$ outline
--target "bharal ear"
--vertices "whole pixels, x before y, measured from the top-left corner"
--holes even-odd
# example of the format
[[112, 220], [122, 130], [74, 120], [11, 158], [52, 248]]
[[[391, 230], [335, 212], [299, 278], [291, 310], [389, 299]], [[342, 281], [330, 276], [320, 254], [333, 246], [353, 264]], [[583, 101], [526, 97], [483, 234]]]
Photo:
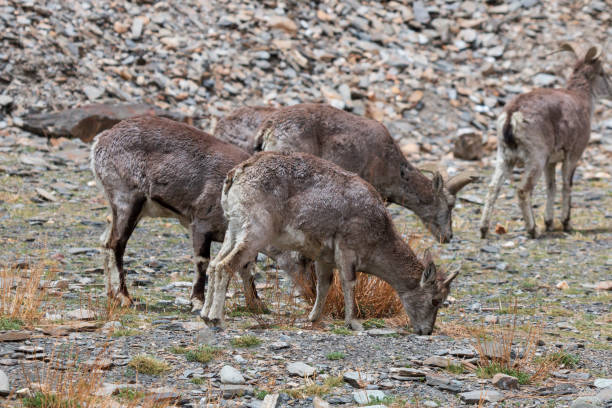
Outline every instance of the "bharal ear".
[[598, 59], [601, 55], [601, 48], [597, 46], [593, 46], [588, 49], [588, 50], [585, 55], [584, 60], [586, 63], [590, 63]]
[[442, 194], [444, 186], [444, 181], [442, 176], [439, 172], [435, 172], [432, 181], [432, 187], [435, 193], [439, 195], [440, 194]]
[[434, 283], [436, 278], [436, 268], [435, 264], [431, 261], [426, 264], [426, 265], [421, 277], [420, 286], [422, 288], [428, 285], [430, 285]]

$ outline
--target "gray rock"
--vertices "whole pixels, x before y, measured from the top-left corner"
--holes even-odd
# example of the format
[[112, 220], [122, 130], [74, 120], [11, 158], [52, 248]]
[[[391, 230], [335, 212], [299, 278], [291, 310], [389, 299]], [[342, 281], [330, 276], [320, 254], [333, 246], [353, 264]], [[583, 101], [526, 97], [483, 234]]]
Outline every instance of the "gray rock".
[[378, 390], [361, 390], [353, 392], [353, 398], [357, 403], [362, 405], [383, 400], [385, 397], [385, 392]]
[[597, 398], [598, 397], [592, 396], [582, 396], [573, 401], [571, 405], [570, 404], [570, 408], [589, 408], [602, 407], [603, 405], [602, 401]]
[[9, 395], [10, 392], [10, 388], [8, 376], [3, 372], [5, 371], [0, 370], [0, 396], [5, 396]]
[[104, 87], [84, 86], [83, 91], [86, 95], [89, 100], [93, 101], [97, 99], [103, 95], [105, 91], [106, 91]]
[[402, 367], [394, 368], [396, 367], [390, 369], [390, 373], [397, 376], [403, 377], [407, 377], [424, 378], [427, 374], [427, 372], [422, 370], [412, 368]]
[[431, 356], [424, 360], [423, 363], [425, 365], [438, 367], [443, 368], [447, 368], [450, 364], [451, 366], [451, 360], [447, 358], [439, 356]]
[[604, 378], [596, 378], [594, 382], [594, 386], [597, 388], [607, 388], [612, 387], [612, 379]]
[[228, 399], [236, 397], [241, 397], [247, 395], [253, 395], [253, 387], [246, 385], [222, 384], [220, 388], [223, 398]]
[[434, 401], [430, 400], [427, 400], [423, 402], [423, 406], [430, 408], [435, 408], [439, 407], [439, 404]]
[[279, 397], [279, 394], [267, 394], [264, 398], [260, 407], [263, 408], [279, 408], [281, 405], [281, 401]]
[[11, 96], [7, 95], [0, 95], [0, 106], [6, 106], [11, 104], [12, 102], [13, 104], [13, 99]]
[[286, 368], [291, 375], [302, 377], [308, 377], [312, 376], [316, 372], [314, 368], [302, 362], [294, 362], [287, 364]]
[[317, 396], [315, 396], [313, 400], [313, 408], [330, 408], [330, 404]]
[[290, 347], [290, 344], [287, 342], [281, 341], [277, 341], [279, 342], [274, 342], [270, 344], [269, 349], [272, 350], [277, 350], [286, 349]]
[[434, 375], [426, 375], [426, 383], [431, 386], [435, 387], [439, 389], [455, 393], [461, 392], [463, 389], [463, 384], [461, 381], [450, 378], [450, 377]]
[[224, 365], [221, 370], [219, 374], [221, 382], [224, 384], [244, 384], [245, 380], [241, 373], [233, 367], [228, 365]]
[[478, 404], [482, 400], [486, 402], [494, 403], [500, 401], [504, 398], [503, 394], [497, 391], [489, 389], [481, 390], [466, 392], [459, 394], [460, 398], [465, 402], [469, 404]]
[[371, 329], [366, 331], [367, 334], [371, 336], [388, 336], [392, 335], [397, 334], [397, 331], [392, 329], [382, 328], [374, 328], [376, 329]]
[[493, 341], [488, 341], [480, 344], [482, 351], [486, 357], [490, 359], [501, 360], [505, 359], [509, 356], [506, 355], [504, 345], [501, 343]]
[[517, 378], [512, 376], [501, 373], [497, 373], [492, 379], [492, 384], [498, 388], [505, 390], [519, 389], [519, 383]]
[[554, 75], [544, 73], [540, 73], [536, 75], [535, 75], [533, 79], [533, 82], [535, 86], [540, 87], [545, 87], [549, 86], [553, 84], [557, 81], [558, 78]]
[[608, 403], [612, 402], [612, 387], [608, 387], [599, 392], [596, 396], [600, 400], [604, 403]]
[[375, 379], [374, 377], [368, 374], [354, 371], [348, 371], [343, 374], [344, 381], [355, 388], [364, 388], [365, 385], [374, 381]]
[[430, 17], [429, 13], [426, 8], [425, 4], [423, 2], [419, 0], [420, 1], [415, 1], [413, 4], [413, 10], [414, 16], [417, 21], [422, 24], [426, 24], [430, 22]]
[[65, 315], [67, 319], [78, 320], [92, 320], [96, 318], [96, 315], [94, 311], [87, 309], [77, 309], [66, 313], [66, 315]]

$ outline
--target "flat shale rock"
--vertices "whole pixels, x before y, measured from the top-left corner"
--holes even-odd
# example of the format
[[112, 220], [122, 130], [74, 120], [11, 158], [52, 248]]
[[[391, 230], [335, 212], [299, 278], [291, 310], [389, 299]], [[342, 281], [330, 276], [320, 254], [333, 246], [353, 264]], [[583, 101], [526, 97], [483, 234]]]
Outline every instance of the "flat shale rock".
[[0, 370], [0, 396], [7, 396], [10, 392], [10, 386], [8, 376], [3, 372], [5, 371]]
[[484, 390], [472, 391], [459, 394], [460, 398], [465, 402], [469, 404], [478, 404], [482, 400], [486, 402], [494, 403], [500, 401], [504, 398], [503, 394], [497, 391], [489, 389]]
[[26, 340], [32, 337], [32, 333], [28, 331], [6, 331], [4, 332], [0, 332], [0, 342], [17, 342]]
[[153, 115], [165, 117], [175, 120], [183, 120], [183, 115], [164, 111], [156, 107], [144, 104], [121, 104], [117, 105], [107, 104], [93, 104], [57, 112], [33, 114], [25, 116], [21, 127], [26, 130], [39, 135], [49, 137], [59, 137], [78, 138], [86, 142], [91, 142], [95, 136], [102, 131], [110, 128], [122, 120], [135, 116], [146, 115]]

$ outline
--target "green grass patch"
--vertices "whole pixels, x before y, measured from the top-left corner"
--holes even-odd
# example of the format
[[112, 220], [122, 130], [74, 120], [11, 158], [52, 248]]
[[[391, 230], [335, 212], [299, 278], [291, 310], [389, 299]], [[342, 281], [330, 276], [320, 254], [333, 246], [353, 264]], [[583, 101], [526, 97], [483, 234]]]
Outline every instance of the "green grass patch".
[[345, 358], [345, 357], [344, 353], [336, 351], [337, 352], [331, 352], [326, 355], [326, 359], [334, 361], [335, 360], [340, 360]]
[[23, 406], [29, 408], [82, 408], [82, 405], [77, 401], [72, 400], [68, 399], [63, 399], [56, 394], [50, 393], [37, 392], [33, 395], [28, 397], [24, 397], [22, 400]]
[[260, 345], [262, 341], [260, 339], [255, 336], [251, 335], [246, 335], [234, 338], [233, 337], [230, 342], [233, 347], [240, 348], [247, 348], [254, 347]]
[[137, 390], [132, 388], [122, 388], [124, 389], [120, 389], [118, 393], [116, 394], [116, 398], [121, 401], [134, 401], [142, 399], [145, 397], [145, 393], [142, 391]]
[[451, 364], [445, 369], [448, 371], [454, 374], [463, 374], [465, 371], [463, 365], [459, 364], [457, 365]]
[[265, 397], [265, 396], [269, 394], [269, 392], [265, 390], [262, 390], [256, 389], [254, 393], [255, 398], [259, 400], [263, 400]]
[[187, 350], [184, 354], [187, 360], [193, 362], [207, 363], [211, 361], [221, 353], [221, 349], [207, 345], [202, 345], [192, 350]]
[[566, 368], [576, 368], [580, 360], [579, 356], [563, 351], [559, 351], [551, 354], [547, 356], [548, 360], [557, 362], [558, 365], [562, 365]]
[[253, 314], [249, 309], [244, 306], [237, 305], [237, 306], [232, 309], [228, 314], [231, 317], [237, 317], [252, 316]]
[[194, 377], [190, 379], [190, 382], [196, 385], [201, 385], [205, 383], [205, 378], [199, 377]]
[[335, 334], [342, 335], [353, 335], [353, 333], [351, 330], [344, 326], [335, 326], [335, 327], [331, 329], [331, 332]]
[[124, 328], [126, 329], [121, 329], [113, 331], [112, 337], [116, 338], [121, 337], [125, 337], [137, 335], [141, 334], [141, 332], [137, 330], [128, 328]]
[[386, 327], [386, 325], [383, 319], [376, 318], [372, 318], [363, 322], [363, 326], [365, 329], [378, 328], [382, 328]]
[[335, 388], [343, 385], [343, 380], [342, 376], [333, 376], [326, 378], [322, 384], [316, 383], [311, 383], [307, 385], [297, 388], [291, 389], [286, 389], [282, 391], [286, 393], [290, 396], [295, 399], [303, 399], [308, 397], [317, 396], [322, 397], [330, 393]]
[[186, 354], [189, 350], [187, 347], [174, 345], [168, 350], [173, 354]]
[[132, 368], [139, 373], [151, 375], [160, 375], [171, 369], [170, 368], [170, 365], [164, 361], [155, 358], [147, 355], [142, 354], [136, 356], [128, 363], [128, 367]]
[[1, 317], [0, 318], [0, 330], [19, 330], [23, 327], [23, 323], [21, 320], [13, 318]]
[[519, 384], [526, 384], [530, 382], [531, 376], [527, 373], [516, 369], [505, 367], [497, 363], [491, 363], [487, 365], [483, 365], [479, 366], [476, 370], [476, 374], [479, 378], [483, 378], [488, 379], [493, 377], [496, 373], [501, 373], [515, 377], [518, 380]]

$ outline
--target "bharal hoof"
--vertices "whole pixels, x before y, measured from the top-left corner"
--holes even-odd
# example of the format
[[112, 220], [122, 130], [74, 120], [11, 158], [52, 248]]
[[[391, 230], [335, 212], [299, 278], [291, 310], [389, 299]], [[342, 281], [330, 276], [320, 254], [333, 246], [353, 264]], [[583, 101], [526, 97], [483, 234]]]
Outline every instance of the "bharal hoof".
[[120, 292], [110, 296], [109, 298], [112, 299], [113, 303], [121, 307], [130, 307], [133, 305], [133, 301], [130, 296]]
[[569, 220], [565, 221], [563, 221], [563, 231], [566, 232], [571, 232], [572, 230]]
[[191, 311], [191, 313], [195, 314], [199, 314], [203, 307], [203, 301], [197, 298], [192, 298], [191, 301], [192, 306]]
[[537, 231], [535, 227], [529, 230], [528, 231], [528, 236], [532, 239], [538, 238], [537, 237]]
[[545, 220], [545, 229], [548, 233], [549, 232], [553, 231], [554, 227], [553, 222], [553, 220]]
[[487, 237], [488, 233], [488, 227], [481, 227], [480, 230], [481, 235], [481, 239], [485, 239]]

